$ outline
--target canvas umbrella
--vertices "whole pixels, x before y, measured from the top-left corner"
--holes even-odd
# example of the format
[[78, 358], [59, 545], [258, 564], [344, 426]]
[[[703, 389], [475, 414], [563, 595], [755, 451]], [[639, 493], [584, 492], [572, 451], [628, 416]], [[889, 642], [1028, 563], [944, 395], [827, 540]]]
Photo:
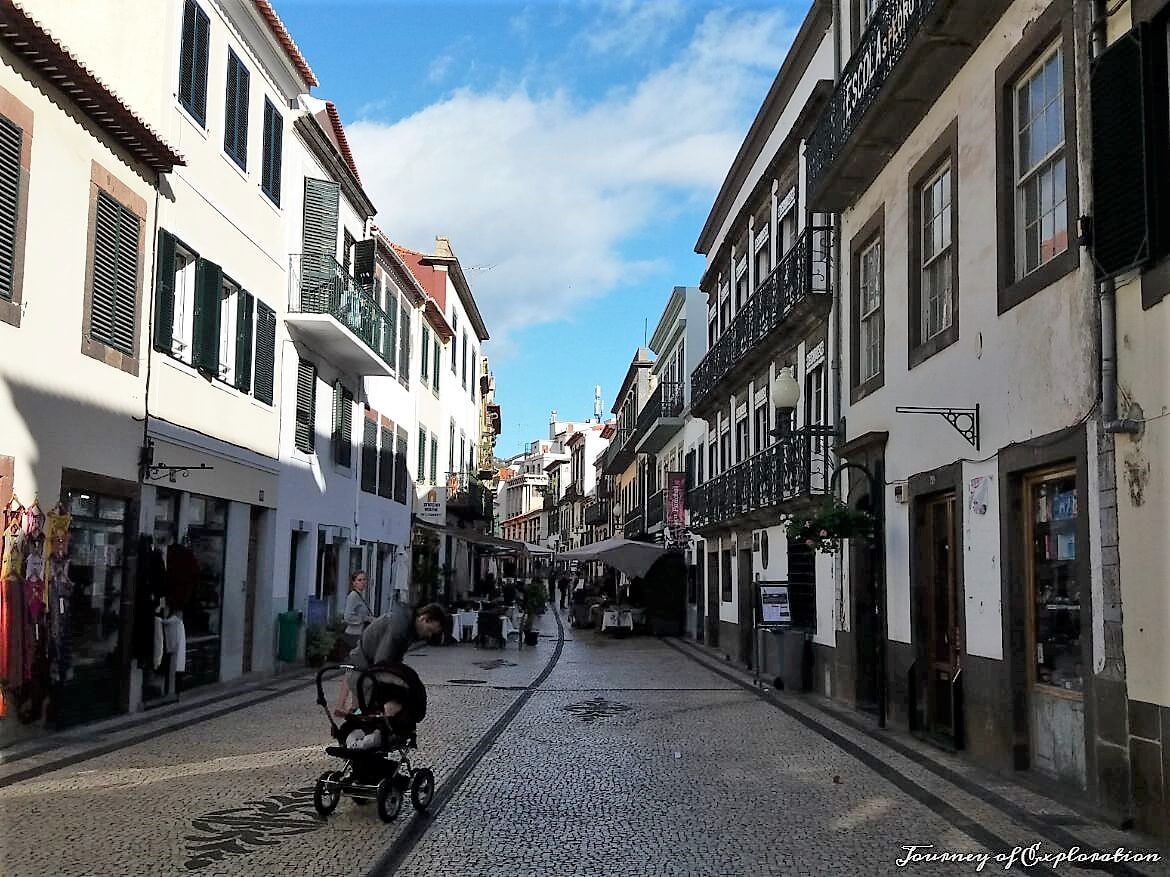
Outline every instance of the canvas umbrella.
[[558, 554], [559, 560], [599, 561], [617, 569], [632, 578], [644, 577], [651, 567], [667, 551], [664, 547], [655, 544], [629, 540], [623, 537], [615, 536], [602, 541]]

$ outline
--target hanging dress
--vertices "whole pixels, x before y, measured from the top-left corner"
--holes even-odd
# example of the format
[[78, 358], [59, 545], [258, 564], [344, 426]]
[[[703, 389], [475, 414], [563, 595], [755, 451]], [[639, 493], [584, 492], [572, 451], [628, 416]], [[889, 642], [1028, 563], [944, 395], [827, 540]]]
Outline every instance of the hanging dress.
[[14, 499], [8, 508], [3, 510], [2, 519], [3, 528], [0, 532], [0, 716], [6, 715], [15, 704], [15, 691], [23, 685], [25, 670], [25, 650], [24, 646], [25, 614], [23, 583], [23, 507]]
[[69, 560], [68, 553], [71, 516], [60, 505], [48, 514], [45, 531], [45, 558], [49, 611], [49, 643], [50, 677], [56, 683], [67, 681], [71, 677], [72, 661], [70, 611], [73, 587], [69, 575]]

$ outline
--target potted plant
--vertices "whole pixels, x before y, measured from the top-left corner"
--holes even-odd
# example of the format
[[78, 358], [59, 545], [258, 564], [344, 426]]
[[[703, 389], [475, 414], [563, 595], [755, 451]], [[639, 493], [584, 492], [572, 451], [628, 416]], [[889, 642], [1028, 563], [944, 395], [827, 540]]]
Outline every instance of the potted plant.
[[334, 630], [328, 625], [315, 624], [308, 626], [306, 633], [306, 661], [310, 667], [320, 667], [331, 656], [336, 644], [337, 636]]
[[869, 512], [854, 509], [835, 499], [810, 514], [788, 516], [787, 531], [790, 538], [802, 542], [818, 551], [833, 553], [839, 546], [842, 539], [868, 541], [873, 538], [873, 517]]
[[532, 628], [536, 617], [544, 611], [545, 605], [546, 592], [544, 588], [539, 582], [533, 581], [528, 584], [524, 592], [523, 613], [521, 624], [522, 634], [524, 638], [525, 644], [533, 646], [538, 643], [538, 632]]

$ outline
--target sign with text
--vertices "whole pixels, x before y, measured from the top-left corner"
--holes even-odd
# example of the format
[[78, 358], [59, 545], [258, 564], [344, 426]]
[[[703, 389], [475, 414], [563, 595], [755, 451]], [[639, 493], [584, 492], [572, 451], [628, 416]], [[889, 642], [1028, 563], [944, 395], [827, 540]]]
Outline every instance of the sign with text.
[[666, 523], [668, 527], [684, 526], [685, 518], [686, 476], [683, 472], [667, 472]]
[[434, 524], [443, 525], [446, 520], [446, 488], [432, 485], [418, 488], [418, 516], [422, 519]]
[[761, 624], [791, 624], [791, 610], [789, 599], [788, 586], [779, 584], [759, 585], [759, 600], [761, 620]]

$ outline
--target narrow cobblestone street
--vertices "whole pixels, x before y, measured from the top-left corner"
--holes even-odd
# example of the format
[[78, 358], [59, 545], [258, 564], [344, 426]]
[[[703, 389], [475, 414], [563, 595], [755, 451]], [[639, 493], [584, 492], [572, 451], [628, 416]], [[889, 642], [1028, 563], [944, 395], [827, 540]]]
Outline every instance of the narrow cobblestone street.
[[[332, 762], [323, 752], [328, 728], [308, 686], [63, 767], [0, 764], [0, 842], [4, 875], [256, 874], [361, 875], [791, 874], [976, 873], [977, 863], [897, 863], [907, 843], [955, 853], [1004, 852], [1040, 841], [1045, 852], [1057, 852], [1072, 841], [1084, 848], [1144, 848], [1138, 838], [1108, 829], [1027, 792], [879, 742], [862, 727], [799, 698], [766, 699], [741, 677], [691, 646], [649, 638], [616, 639], [559, 625], [549, 613], [537, 649], [481, 651], [471, 646], [422, 649], [411, 658], [431, 692], [416, 764], [434, 767], [438, 790], [430, 817], [415, 816], [408, 806], [390, 827], [347, 798], [327, 822], [312, 810], [312, 782]], [[1108, 868], [1115, 874], [1169, 873], [1163, 865]], [[35, 775], [11, 782], [16, 769]]]

